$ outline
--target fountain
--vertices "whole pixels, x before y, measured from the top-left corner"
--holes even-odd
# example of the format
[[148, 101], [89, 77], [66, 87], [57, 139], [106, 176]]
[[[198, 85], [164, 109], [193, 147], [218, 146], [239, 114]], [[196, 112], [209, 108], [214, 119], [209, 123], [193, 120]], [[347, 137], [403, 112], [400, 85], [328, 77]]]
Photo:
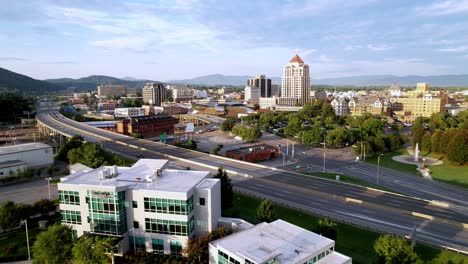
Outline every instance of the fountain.
[[414, 162], [418, 162], [419, 158], [419, 156], [418, 158], [419, 154], [418, 143], [416, 143], [414, 155]]

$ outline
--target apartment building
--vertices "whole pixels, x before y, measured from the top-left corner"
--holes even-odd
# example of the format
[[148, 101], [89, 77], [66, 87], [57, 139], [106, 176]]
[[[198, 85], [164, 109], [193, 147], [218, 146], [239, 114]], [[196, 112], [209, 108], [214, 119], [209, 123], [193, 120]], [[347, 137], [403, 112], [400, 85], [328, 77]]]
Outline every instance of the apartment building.
[[349, 99], [347, 98], [341, 97], [337, 97], [339, 98], [335, 98], [331, 101], [331, 105], [334, 109], [337, 116], [348, 115], [350, 111], [349, 108]]
[[290, 264], [319, 263], [342, 264], [349, 264], [353, 261], [351, 258], [335, 251], [335, 242], [332, 240], [309, 231], [289, 223], [282, 220], [277, 220], [270, 223], [261, 223], [257, 225], [212, 242], [209, 244], [210, 264], [273, 264], [286, 263]]
[[395, 114], [400, 115], [408, 115], [413, 117], [413, 119], [420, 117], [429, 117], [434, 113], [445, 112], [445, 105], [448, 100], [448, 94], [444, 91], [430, 91], [428, 83], [418, 83], [416, 89], [412, 91], [408, 91], [402, 96], [396, 98], [394, 110]]
[[220, 193], [220, 180], [210, 178], [210, 171], [174, 170], [168, 168], [168, 160], [146, 159], [141, 159], [131, 167], [105, 166], [85, 172], [79, 172], [62, 178], [58, 186], [62, 223], [72, 226], [75, 238], [87, 233], [103, 236], [117, 237], [118, 242], [118, 251], [121, 255], [128, 251], [141, 250], [149, 252], [179, 255], [183, 252], [188, 240], [195, 235], [202, 235], [217, 228], [218, 221], [221, 216]]
[[168, 86], [168, 88], [173, 99], [173, 102], [178, 102], [176, 103], [191, 101], [194, 97], [195, 93], [195, 89], [194, 89], [190, 86]]

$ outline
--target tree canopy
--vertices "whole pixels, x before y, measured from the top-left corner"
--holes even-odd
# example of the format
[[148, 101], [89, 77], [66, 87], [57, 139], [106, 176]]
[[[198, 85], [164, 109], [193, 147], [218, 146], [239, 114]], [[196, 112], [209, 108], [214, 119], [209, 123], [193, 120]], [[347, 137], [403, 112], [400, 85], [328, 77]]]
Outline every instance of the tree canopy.
[[233, 190], [231, 182], [227, 173], [226, 170], [221, 167], [218, 170], [217, 174], [212, 177], [221, 180], [221, 205], [223, 209], [226, 209], [232, 207], [233, 194]]
[[394, 264], [407, 264], [414, 263], [417, 259], [417, 254], [413, 252], [413, 248], [409, 245], [405, 239], [397, 237], [392, 235], [387, 234], [381, 236], [375, 241], [374, 246], [375, 254], [376, 252], [377, 263]]
[[256, 217], [259, 222], [272, 222], [278, 219], [277, 213], [275, 208], [271, 201], [267, 199], [266, 199], [261, 202], [261, 203], [257, 209], [257, 213]]
[[49, 227], [46, 231], [39, 233], [32, 247], [34, 263], [45, 264], [59, 264], [68, 263], [71, 255], [73, 246], [72, 242], [72, 231], [70, 227], [66, 225], [56, 224]]
[[109, 257], [105, 253], [110, 250], [112, 246], [112, 238], [108, 237], [106, 238], [102, 238], [97, 236], [83, 235], [75, 242], [72, 250], [74, 262], [78, 264], [108, 264]]

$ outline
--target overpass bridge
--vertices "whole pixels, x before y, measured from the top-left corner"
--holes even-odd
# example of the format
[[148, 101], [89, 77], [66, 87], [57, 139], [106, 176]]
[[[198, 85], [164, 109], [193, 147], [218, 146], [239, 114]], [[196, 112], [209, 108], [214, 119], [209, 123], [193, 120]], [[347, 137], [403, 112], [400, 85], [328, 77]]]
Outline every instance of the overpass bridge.
[[80, 135], [87, 141], [101, 143], [106, 149], [134, 156], [142, 154], [147, 158], [160, 158], [173, 160], [184, 166], [189, 166], [193, 168], [214, 171], [221, 166], [238, 179], [243, 176], [245, 180], [235, 181], [234, 186], [237, 191], [276, 201], [285, 205], [301, 209], [317, 215], [329, 217], [337, 221], [346, 222], [366, 228], [413, 238], [419, 241], [461, 252], [468, 252], [468, 209], [464, 207], [442, 202], [414, 198], [330, 180], [302, 175], [291, 171], [287, 171], [256, 164], [251, 164], [213, 155], [192, 151], [161, 143], [135, 139], [127, 136], [92, 127], [66, 118], [56, 111], [47, 110], [41, 112], [36, 116], [41, 133], [57, 133], [65, 137]]

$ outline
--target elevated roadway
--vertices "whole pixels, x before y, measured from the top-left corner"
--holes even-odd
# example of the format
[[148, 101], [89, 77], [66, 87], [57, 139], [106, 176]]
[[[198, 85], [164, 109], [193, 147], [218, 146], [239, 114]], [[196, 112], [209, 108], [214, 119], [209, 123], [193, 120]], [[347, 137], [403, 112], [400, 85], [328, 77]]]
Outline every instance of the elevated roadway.
[[277, 170], [259, 165], [241, 162], [175, 147], [161, 143], [135, 139], [122, 135], [88, 126], [66, 118], [55, 111], [42, 111], [36, 116], [41, 125], [67, 136], [80, 135], [90, 142], [100, 142], [106, 149], [130, 155], [141, 154], [148, 158], [168, 158], [184, 166], [214, 170], [221, 165], [233, 175], [244, 177], [248, 180], [239, 180], [234, 183], [236, 190], [263, 198], [269, 198], [283, 204], [316, 214], [330, 217], [339, 221], [344, 221], [367, 228], [407, 236], [423, 242], [451, 249], [457, 251], [468, 251], [468, 209], [462, 206], [442, 202], [417, 199], [329, 180], [301, 175], [293, 172]]

